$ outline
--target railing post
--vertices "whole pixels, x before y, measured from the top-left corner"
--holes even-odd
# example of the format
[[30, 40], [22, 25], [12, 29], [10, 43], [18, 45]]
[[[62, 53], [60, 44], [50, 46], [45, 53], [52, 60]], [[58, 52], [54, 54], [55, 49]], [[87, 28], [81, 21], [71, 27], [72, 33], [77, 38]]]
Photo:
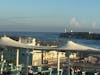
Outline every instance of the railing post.
[[52, 75], [52, 68], [49, 68], [50, 74], [48, 75]]
[[94, 75], [98, 75], [98, 71], [97, 73], [94, 73]]
[[38, 67], [38, 74], [36, 75], [41, 75], [42, 68], [40, 67]]
[[82, 75], [86, 75], [86, 74], [85, 70], [83, 73], [82, 71]]
[[41, 67], [38, 67], [38, 72], [41, 72], [42, 71]]

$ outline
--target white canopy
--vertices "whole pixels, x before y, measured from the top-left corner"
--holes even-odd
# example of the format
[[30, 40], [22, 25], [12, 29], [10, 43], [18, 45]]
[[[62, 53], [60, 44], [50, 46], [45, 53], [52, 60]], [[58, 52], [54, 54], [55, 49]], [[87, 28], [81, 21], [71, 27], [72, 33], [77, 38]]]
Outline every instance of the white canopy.
[[67, 43], [63, 46], [56, 48], [59, 50], [71, 50], [74, 51], [72, 50], [84, 51], [88, 50], [99, 51], [99, 49], [86, 46], [78, 44], [72, 41], [67, 41]]
[[[65, 51], [63, 52], [69, 51], [68, 54], [68, 75], [70, 75], [70, 61], [69, 54], [70, 56], [70, 51], [90, 51], [88, 52], [92, 51], [90, 52], [94, 51], [92, 52], [96, 51], [100, 51], [99, 49], [94, 48], [82, 45], [76, 43], [71, 41], [67, 41], [67, 43], [63, 46], [56, 48], [58, 51]], [[60, 57], [58, 55], [58, 75], [59, 75], [60, 63]]]
[[59, 50], [60, 52], [60, 50], [64, 51], [69, 50], [92, 50], [95, 51], [93, 50], [98, 51], [98, 49], [86, 46], [82, 45], [76, 43], [71, 41], [67, 41], [67, 43], [63, 46], [55, 48], [54, 47], [46, 46], [32, 46], [22, 43], [21, 43], [10, 38], [6, 36], [5, 37], [1, 37], [0, 41], [0, 45], [3, 46], [9, 46], [14, 47], [27, 48], [33, 49], [34, 48], [36, 50]]
[[27, 44], [22, 43], [14, 40], [6, 36], [2, 37], [1, 36], [0, 42], [0, 46], [4, 46], [13, 47], [23, 48], [32, 49], [36, 48], [36, 50], [44, 50], [42, 49], [46, 50], [44, 49], [48, 50], [47, 49], [51, 50], [51, 47], [49, 46], [31, 46]]
[[0, 46], [9, 46], [14, 47], [27, 48], [31, 48], [33, 47], [26, 44], [21, 43], [10, 38], [6, 36], [2, 37], [1, 36], [0, 42]]

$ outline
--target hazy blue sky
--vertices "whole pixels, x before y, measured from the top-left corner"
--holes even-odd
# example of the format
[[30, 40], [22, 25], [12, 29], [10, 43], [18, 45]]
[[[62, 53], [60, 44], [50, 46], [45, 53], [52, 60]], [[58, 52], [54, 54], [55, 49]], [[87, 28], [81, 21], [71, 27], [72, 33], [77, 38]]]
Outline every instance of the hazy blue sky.
[[72, 31], [91, 31], [100, 32], [100, 0], [0, 0], [0, 31], [25, 31], [42, 32], [59, 32], [63, 32], [65, 25], [69, 30], [72, 29], [74, 30]]

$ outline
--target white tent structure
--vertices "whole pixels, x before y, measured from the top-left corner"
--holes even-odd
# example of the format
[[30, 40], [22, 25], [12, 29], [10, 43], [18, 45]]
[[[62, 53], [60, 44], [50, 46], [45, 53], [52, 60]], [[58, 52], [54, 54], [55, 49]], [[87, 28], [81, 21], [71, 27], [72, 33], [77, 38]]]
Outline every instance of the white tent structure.
[[0, 46], [7, 46], [10, 47], [8, 46], [12, 47], [25, 48], [32, 48], [32, 46], [27, 45], [14, 40], [6, 36], [2, 37], [1, 36], [0, 42]]
[[[27, 64], [28, 66], [29, 57], [29, 53], [28, 49], [32, 49], [33, 50], [35, 48], [37, 48], [41, 50], [41, 48], [45, 49], [43, 48], [51, 50], [50, 49], [52, 48], [49, 46], [50, 47], [46, 46], [32, 46], [19, 42], [12, 39], [6, 36], [3, 37], [1, 37], [0, 40], [0, 46], [3, 47], [14, 47], [18, 49], [15, 50], [17, 50], [16, 57], [16, 65], [18, 68], [19, 62], [19, 49], [17, 48], [24, 48], [27, 49]], [[3, 55], [2, 54], [2, 56], [3, 56]], [[2, 69], [1, 68], [1, 70], [2, 70]]]
[[[0, 38], [0, 46], [2, 47], [3, 46], [3, 47], [14, 47], [17, 48], [16, 50], [17, 52], [16, 52], [16, 66], [18, 67], [19, 64], [19, 49], [18, 48], [27, 48], [28, 49], [28, 48], [34, 48], [28, 45], [24, 44], [14, 40], [6, 36]], [[2, 73], [2, 68], [1, 68], [1, 73]], [[3, 56], [3, 53], [2, 56]], [[28, 58], [28, 57], [27, 57]], [[27, 59], [28, 60], [28, 59]]]
[[[4, 36], [6, 37], [1, 37], [0, 42], [0, 46], [6, 46], [10, 47], [8, 46], [12, 47], [23, 48], [29, 49], [42, 50], [48, 51], [55, 50], [59, 52], [60, 51], [64, 51], [64, 52], [68, 51], [68, 53], [71, 51], [98, 51], [100, 50], [95, 48], [84, 46], [85, 45], [81, 45], [71, 41], [67, 41], [67, 42], [64, 46], [53, 48], [49, 46], [30, 46], [16, 41], [11, 39], [11, 38]], [[58, 74], [56, 75], [59, 75], [60, 65], [60, 60], [59, 59], [60, 57], [58, 52], [58, 64], [57, 62], [58, 66]], [[17, 55], [19, 54], [19, 50], [17, 48]], [[17, 56], [17, 66], [18, 64], [18, 59], [19, 57]], [[70, 75], [70, 69], [67, 69], [69, 70], [68, 73], [69, 71], [68, 75]], [[69, 62], [70, 64], [70, 60], [69, 58]], [[70, 66], [68, 67], [70, 68]], [[28, 59], [27, 58], [27, 60], [28, 60]]]
[[33, 46], [19, 42], [12, 39], [6, 36], [2, 37], [0, 39], [0, 46], [6, 46], [11, 47], [22, 48], [31, 49], [42, 50], [46, 49], [47, 50], [51, 50], [52, 47], [48, 46]]
[[[60, 47], [56, 48], [56, 50], [66, 52], [67, 50], [68, 54], [68, 75], [70, 75], [70, 60], [69, 56], [71, 51], [92, 51], [90, 52], [95, 51], [99, 52], [98, 51], [100, 52], [99, 49], [86, 46], [78, 44], [72, 41], [66, 41], [68, 42], [64, 45]], [[59, 75], [60, 65], [60, 57], [58, 53], [58, 66], [57, 64], [58, 68], [58, 74], [56, 75]]]
[[76, 43], [72, 41], [67, 41], [67, 43], [66, 44], [62, 46], [57, 48], [57, 50], [67, 51], [65, 50], [70, 51], [88, 51], [86, 50], [94, 51], [98, 51], [98, 49], [96, 48], [94, 48], [86, 46]]
[[60, 47], [56, 47], [55, 49], [55, 47], [45, 46], [32, 46], [22, 43], [21, 43], [10, 38], [6, 36], [2, 37], [0, 39], [0, 46], [6, 46], [10, 47], [8, 46], [12, 47], [25, 48], [29, 49], [33, 49], [34, 48], [36, 50], [49, 50], [47, 51], [51, 50], [49, 51], [53, 50], [64, 51], [77, 51], [75, 50], [80, 51], [88, 51], [86, 50], [94, 51], [98, 51], [98, 49], [96, 48], [94, 48], [86, 46], [79, 44], [76, 43], [72, 41], [66, 41], [68, 42], [64, 45]]
[[[44, 48], [46, 47], [38, 48], [34, 48], [37, 50], [48, 50], [46, 51], [54, 50], [58, 51], [57, 56], [58, 54], [57, 61], [58, 61], [57, 64], [57, 68], [58, 74], [56, 75], [59, 75], [60, 67], [60, 59], [59, 52], [68, 52], [68, 56], [69, 55], [71, 51], [83, 51], [96, 52], [94, 51], [100, 52], [100, 50], [96, 48], [90, 47], [76, 43], [72, 41], [66, 41], [68, 42], [64, 45], [59, 47], [53, 48], [46, 48], [48, 47]], [[70, 64], [68, 64], [68, 75], [70, 75]], [[69, 58], [68, 63], [70, 63], [70, 58], [68, 57]]]

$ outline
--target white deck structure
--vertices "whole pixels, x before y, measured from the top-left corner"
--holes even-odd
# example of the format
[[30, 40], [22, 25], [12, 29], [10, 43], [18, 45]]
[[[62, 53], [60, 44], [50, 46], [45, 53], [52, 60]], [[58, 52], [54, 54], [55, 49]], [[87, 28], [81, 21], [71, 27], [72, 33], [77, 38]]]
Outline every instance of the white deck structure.
[[[63, 52], [61, 51], [65, 52], [68, 51], [69, 54], [71, 50], [72, 51], [98, 51], [100, 50], [95, 48], [89, 47], [75, 43], [71, 41], [67, 41], [67, 43], [63, 46], [55, 48], [53, 48], [49, 46], [37, 46], [39, 47], [35, 46], [32, 46], [21, 43], [13, 40], [8, 37], [2, 37], [0, 40], [0, 46], [8, 46], [20, 48], [33, 49], [37, 50], [41, 50], [41, 51], [45, 50], [48, 51], [46, 50], [51, 51], [58, 51], [58, 66], [57, 64], [58, 68], [58, 74], [56, 75], [59, 75], [60, 65], [60, 61], [59, 57], [60, 59], [59, 52]], [[70, 67], [68, 63], [69, 68], [68, 69], [68, 75], [70, 75]], [[17, 60], [16, 64], [17, 64], [16, 66], [18, 66], [18, 59], [18, 55], [17, 55], [17, 59], [15, 60]], [[28, 59], [29, 59], [27, 56], [27, 62], [28, 64]], [[19, 52], [17, 48], [17, 53], [18, 54], [19, 54], [18, 51]], [[69, 58], [69, 62], [70, 64], [70, 60]]]

